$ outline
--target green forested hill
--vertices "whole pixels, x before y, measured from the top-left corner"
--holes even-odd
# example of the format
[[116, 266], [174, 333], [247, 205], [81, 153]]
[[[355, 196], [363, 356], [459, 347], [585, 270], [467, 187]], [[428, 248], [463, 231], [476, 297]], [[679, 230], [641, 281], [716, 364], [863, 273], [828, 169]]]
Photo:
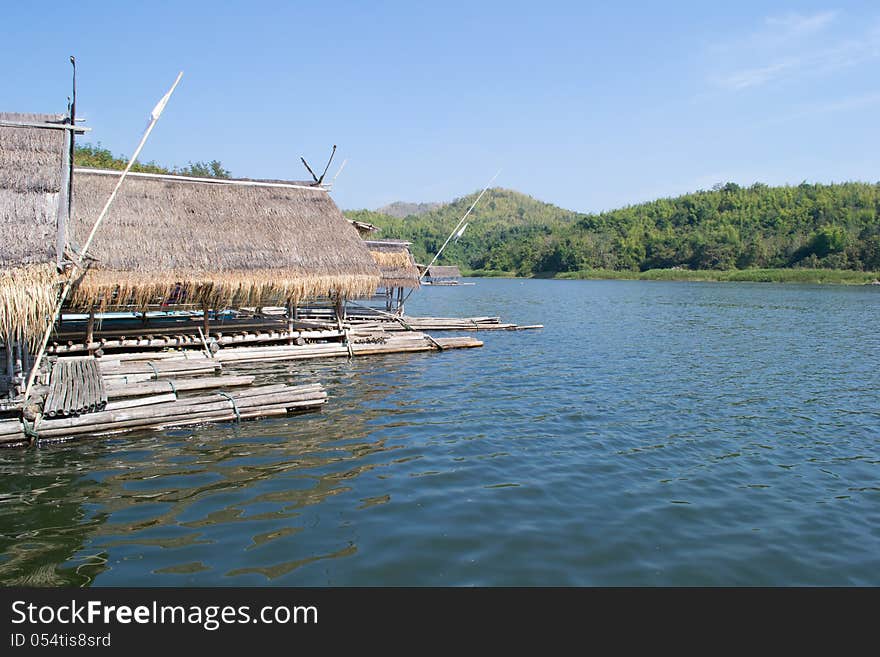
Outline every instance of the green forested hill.
[[[525, 275], [582, 271], [596, 269], [631, 271], [665, 268], [720, 270], [766, 268], [806, 268], [880, 270], [880, 184], [856, 183], [771, 187], [758, 183], [747, 188], [731, 183], [711, 189], [595, 214], [574, 213], [508, 189], [490, 189], [470, 216], [465, 234], [445, 251], [441, 261], [478, 271], [502, 271]], [[398, 218], [364, 210], [346, 212], [347, 216], [374, 223], [383, 229], [378, 237], [412, 239], [416, 258], [425, 261], [437, 250], [477, 195], [473, 194], [421, 215]]]

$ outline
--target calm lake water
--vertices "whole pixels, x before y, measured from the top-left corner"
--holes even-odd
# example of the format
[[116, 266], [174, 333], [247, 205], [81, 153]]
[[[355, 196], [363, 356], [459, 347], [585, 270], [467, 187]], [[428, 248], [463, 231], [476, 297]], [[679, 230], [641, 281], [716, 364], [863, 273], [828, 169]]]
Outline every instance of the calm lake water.
[[409, 302], [411, 314], [495, 315], [524, 324], [545, 323], [544, 331], [481, 333], [484, 349], [272, 365], [273, 381], [324, 383], [332, 399], [321, 414], [230, 425], [131, 434], [30, 450], [0, 450], [0, 584], [143, 585], [880, 585], [880, 287], [596, 281], [480, 280], [472, 287], [422, 289]]

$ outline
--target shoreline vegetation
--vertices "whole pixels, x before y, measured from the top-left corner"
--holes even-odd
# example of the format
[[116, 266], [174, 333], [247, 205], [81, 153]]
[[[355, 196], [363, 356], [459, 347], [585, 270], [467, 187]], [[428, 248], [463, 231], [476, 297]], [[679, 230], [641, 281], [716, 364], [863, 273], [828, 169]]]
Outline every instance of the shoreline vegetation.
[[[877, 281], [880, 270], [880, 183], [853, 182], [772, 187], [759, 183], [746, 187], [728, 182], [704, 190], [597, 213], [576, 213], [508, 189], [490, 188], [471, 213], [464, 234], [447, 245], [440, 264], [457, 264], [463, 271], [483, 276], [505, 274], [531, 278], [738, 281], [861, 284]], [[403, 218], [367, 210], [348, 211], [347, 217], [379, 226], [382, 237], [411, 240], [413, 253], [420, 262], [433, 256], [476, 198], [473, 194]]]
[[498, 270], [462, 270], [465, 277], [489, 278], [519, 278], [561, 280], [626, 280], [695, 282], [751, 282], [852, 285], [869, 285], [880, 280], [880, 272], [824, 269], [782, 269], [712, 270], [671, 269], [653, 269], [645, 271], [625, 271], [602, 269], [594, 269], [571, 272], [546, 272], [525, 276]]

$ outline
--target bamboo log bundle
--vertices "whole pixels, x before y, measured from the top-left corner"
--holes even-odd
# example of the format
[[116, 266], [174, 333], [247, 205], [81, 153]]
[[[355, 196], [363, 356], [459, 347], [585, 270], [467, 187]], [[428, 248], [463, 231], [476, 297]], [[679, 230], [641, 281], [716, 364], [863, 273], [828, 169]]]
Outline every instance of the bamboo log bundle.
[[203, 396], [172, 401], [141, 404], [137, 406], [103, 411], [82, 416], [59, 419], [42, 419], [35, 428], [40, 439], [58, 440], [84, 434], [104, 433], [146, 428], [159, 428], [189, 424], [270, 416], [318, 409], [327, 401], [327, 394], [320, 384], [293, 386], [279, 384], [251, 389], [232, 394], [215, 393]]
[[48, 417], [75, 415], [92, 412], [103, 408], [107, 401], [107, 397], [100, 369], [94, 357], [82, 357], [58, 359], [52, 367], [48, 388], [43, 405], [43, 414]]

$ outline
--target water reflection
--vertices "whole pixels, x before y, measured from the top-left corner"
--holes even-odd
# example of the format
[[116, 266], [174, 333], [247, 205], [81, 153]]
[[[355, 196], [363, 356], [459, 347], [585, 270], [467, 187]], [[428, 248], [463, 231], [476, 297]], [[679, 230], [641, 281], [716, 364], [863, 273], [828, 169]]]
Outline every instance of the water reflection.
[[[367, 472], [390, 465], [398, 445], [388, 445], [385, 438], [370, 439], [369, 423], [397, 413], [393, 397], [404, 382], [399, 375], [357, 362], [310, 363], [304, 372], [274, 364], [267, 376], [272, 381], [321, 378], [333, 391], [336, 408], [317, 415], [152, 433], [129, 434], [116, 438], [66, 444], [28, 452], [4, 452], [3, 466], [4, 494], [0, 504], [0, 529], [2, 533], [0, 579], [5, 585], [88, 585], [100, 574], [113, 569], [107, 553], [123, 550], [128, 560], [144, 548], [178, 551], [189, 548], [213, 551], [215, 545], [227, 542], [206, 529], [221, 528], [223, 533], [247, 534], [254, 528], [245, 550], [253, 550], [308, 529], [301, 522], [317, 523], [302, 512], [352, 488], [346, 483]], [[344, 557], [357, 551], [352, 544], [326, 554], [285, 562], [269, 567], [237, 568], [225, 573], [229, 577], [257, 573], [271, 579], [317, 560]], [[155, 574], [188, 575], [214, 569], [202, 560], [156, 568]], [[362, 509], [391, 500], [388, 494], [361, 502]], [[258, 532], [269, 521], [275, 529]], [[355, 396], [357, 408], [347, 407]], [[393, 424], [405, 428], [405, 420]]]

